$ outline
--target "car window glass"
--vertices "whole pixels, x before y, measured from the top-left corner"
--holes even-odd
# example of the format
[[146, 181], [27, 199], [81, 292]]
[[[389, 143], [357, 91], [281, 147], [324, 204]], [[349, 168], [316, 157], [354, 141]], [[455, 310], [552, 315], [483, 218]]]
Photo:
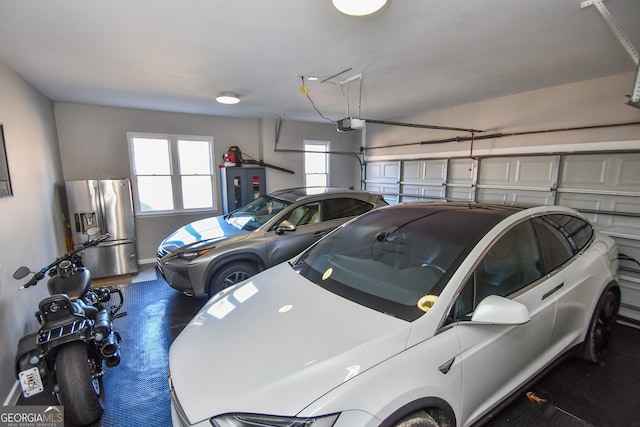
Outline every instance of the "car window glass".
[[292, 266], [302, 275], [312, 282], [343, 297], [384, 313], [410, 321], [416, 319], [428, 311], [430, 302], [435, 301], [446, 283], [468, 251], [497, 223], [503, 218], [502, 213], [474, 214], [470, 208], [456, 210], [433, 207], [433, 209], [380, 209], [359, 217], [347, 227], [340, 228], [303, 253]]
[[537, 242], [531, 221], [526, 221], [513, 228], [496, 241], [481, 260], [453, 306], [450, 317], [454, 320], [464, 320], [477, 306], [480, 301], [490, 295], [507, 296], [523, 288], [537, 280], [543, 275]]
[[239, 229], [250, 231], [254, 230], [261, 226], [271, 219], [277, 214], [286, 208], [291, 203], [269, 196], [262, 196], [225, 216], [225, 220], [231, 225]]
[[288, 221], [295, 226], [301, 226], [309, 224], [317, 223], [321, 221], [322, 211], [320, 202], [315, 201], [296, 207], [283, 217], [283, 219]]
[[536, 231], [538, 235], [542, 253], [543, 268], [545, 273], [549, 273], [563, 264], [573, 256], [573, 248], [557, 226], [557, 222], [545, 220], [544, 217], [534, 219]]
[[593, 236], [593, 228], [589, 223], [580, 218], [571, 215], [561, 214], [552, 214], [542, 217], [542, 219], [550, 224], [564, 236], [571, 246], [574, 254], [575, 254], [582, 250], [591, 240]]
[[330, 220], [351, 217], [360, 215], [372, 209], [373, 205], [367, 202], [361, 200], [349, 198], [338, 198], [334, 199], [328, 199], [323, 201], [324, 212], [323, 215], [324, 220]]

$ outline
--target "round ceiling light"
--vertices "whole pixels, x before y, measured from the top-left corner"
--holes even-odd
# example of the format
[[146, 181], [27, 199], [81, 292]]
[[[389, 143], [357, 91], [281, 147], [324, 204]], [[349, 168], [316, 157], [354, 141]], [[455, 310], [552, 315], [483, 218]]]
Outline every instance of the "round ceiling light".
[[223, 93], [216, 97], [216, 101], [223, 104], [236, 104], [240, 102], [240, 99], [235, 95], [227, 93]]
[[332, 0], [333, 4], [338, 10], [344, 14], [354, 16], [365, 16], [376, 12], [382, 8], [386, 4], [387, 0]]

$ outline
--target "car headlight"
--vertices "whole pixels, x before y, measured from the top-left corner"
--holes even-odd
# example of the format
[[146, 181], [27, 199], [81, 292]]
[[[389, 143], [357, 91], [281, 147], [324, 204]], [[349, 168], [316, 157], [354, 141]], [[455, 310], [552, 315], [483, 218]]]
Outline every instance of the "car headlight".
[[322, 417], [304, 418], [281, 417], [277, 416], [246, 414], [228, 414], [210, 419], [211, 423], [214, 427], [307, 427], [332, 427], [340, 414], [336, 414]]
[[205, 254], [213, 249], [214, 248], [206, 248], [208, 249], [196, 250], [189, 251], [183, 252], [178, 254], [178, 258], [189, 260], [192, 260], [200, 256]]

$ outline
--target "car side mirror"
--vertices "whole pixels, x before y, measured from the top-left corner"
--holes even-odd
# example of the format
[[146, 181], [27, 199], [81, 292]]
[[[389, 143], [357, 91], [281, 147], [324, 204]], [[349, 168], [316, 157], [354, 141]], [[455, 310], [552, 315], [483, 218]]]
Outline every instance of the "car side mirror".
[[278, 226], [276, 229], [276, 234], [281, 235], [285, 233], [286, 232], [291, 232], [296, 230], [296, 226], [287, 220], [283, 220]]
[[516, 301], [495, 295], [490, 295], [481, 301], [474, 311], [471, 321], [485, 324], [508, 325], [518, 325], [526, 323], [530, 321], [530, 316], [527, 308], [523, 304]]

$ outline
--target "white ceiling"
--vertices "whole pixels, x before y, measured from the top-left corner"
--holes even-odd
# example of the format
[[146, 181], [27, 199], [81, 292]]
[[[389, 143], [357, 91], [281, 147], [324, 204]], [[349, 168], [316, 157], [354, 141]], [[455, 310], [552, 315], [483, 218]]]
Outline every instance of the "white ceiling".
[[[324, 82], [307, 82], [308, 94], [322, 115], [333, 121], [349, 115], [378, 120], [392, 120], [408, 115], [601, 76], [636, 71], [636, 65], [594, 6], [581, 8], [581, 0], [390, 0], [382, 11], [367, 17], [347, 17], [334, 9], [330, 0], [0, 0], [0, 59], [53, 101], [82, 103], [212, 115], [259, 118], [281, 116], [289, 119], [324, 121], [301, 90], [301, 76], [335, 77]], [[640, 0], [604, 0], [604, 3], [636, 49], [640, 49]], [[236, 92], [243, 102], [232, 106], [219, 105], [214, 99], [219, 92]], [[628, 94], [632, 92], [634, 81], [630, 78]], [[350, 84], [339, 83], [358, 75]], [[363, 96], [359, 110], [360, 82]]]

